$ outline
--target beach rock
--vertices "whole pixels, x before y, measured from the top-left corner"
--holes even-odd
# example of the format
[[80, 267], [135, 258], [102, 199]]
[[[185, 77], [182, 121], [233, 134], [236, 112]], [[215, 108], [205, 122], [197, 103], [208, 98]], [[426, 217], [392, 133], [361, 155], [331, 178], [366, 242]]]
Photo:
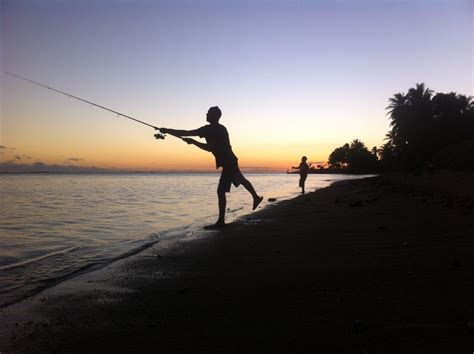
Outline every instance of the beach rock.
[[274, 202], [278, 199], [275, 198], [268, 198], [268, 202]]

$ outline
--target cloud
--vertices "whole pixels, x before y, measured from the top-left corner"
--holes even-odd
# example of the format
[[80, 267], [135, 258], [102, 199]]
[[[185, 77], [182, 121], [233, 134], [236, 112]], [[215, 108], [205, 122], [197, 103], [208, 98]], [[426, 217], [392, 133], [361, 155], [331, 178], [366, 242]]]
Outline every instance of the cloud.
[[8, 153], [10, 151], [16, 150], [16, 148], [4, 146], [5, 145], [0, 145], [0, 154], [3, 155], [4, 153]]
[[33, 156], [22, 153], [15, 148], [6, 146], [4, 145], [0, 145], [0, 163], [7, 163], [11, 164], [14, 163], [20, 163], [20, 161], [30, 162], [26, 160], [31, 160], [36, 158]]
[[73, 161], [75, 162], [82, 161], [85, 159], [81, 158], [72, 157], [66, 160], [69, 161]]

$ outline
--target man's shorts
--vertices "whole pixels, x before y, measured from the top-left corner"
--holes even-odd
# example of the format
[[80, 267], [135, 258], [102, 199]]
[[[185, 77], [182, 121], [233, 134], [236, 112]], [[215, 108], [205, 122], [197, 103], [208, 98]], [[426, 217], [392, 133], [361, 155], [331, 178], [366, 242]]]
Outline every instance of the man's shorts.
[[217, 191], [219, 193], [226, 193], [230, 192], [231, 184], [234, 184], [235, 187], [238, 187], [245, 179], [238, 167], [224, 167], [221, 174]]

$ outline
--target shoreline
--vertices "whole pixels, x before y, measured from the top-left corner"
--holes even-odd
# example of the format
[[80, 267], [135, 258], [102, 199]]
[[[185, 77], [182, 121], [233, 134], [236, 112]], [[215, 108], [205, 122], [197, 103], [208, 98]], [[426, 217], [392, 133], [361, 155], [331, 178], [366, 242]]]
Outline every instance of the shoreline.
[[[111, 258], [102, 260], [98, 263], [87, 264], [77, 269], [70, 273], [54, 278], [49, 278], [46, 283], [19, 297], [14, 300], [4, 302], [0, 304], [0, 310], [7, 307], [14, 305], [27, 299], [35, 296], [48, 289], [59, 285], [63, 282], [73, 279], [76, 277], [103, 269], [113, 263], [134, 256], [163, 241], [170, 242], [179, 242], [190, 233], [197, 234], [204, 232], [202, 229], [204, 225], [212, 223], [218, 215], [216, 214], [211, 216], [207, 216], [204, 220], [200, 219], [194, 221], [190, 224], [186, 224], [169, 229], [162, 230], [157, 233], [157, 239], [146, 241], [144, 238], [141, 245], [132, 249], [123, 252], [123, 253]], [[227, 219], [230, 220], [229, 224], [247, 216], [246, 213], [237, 213], [245, 208], [243, 206], [233, 209], [227, 209]], [[258, 212], [264, 208], [271, 207], [283, 201], [293, 199], [298, 195], [285, 195], [277, 198], [275, 202], [266, 202], [263, 207], [260, 206]], [[13, 265], [9, 267], [17, 267], [22, 265]]]
[[[161, 239], [145, 242], [141, 245], [109, 259], [104, 260], [98, 263], [93, 263], [87, 264], [79, 268], [72, 272], [56, 278], [52, 278], [48, 279], [48, 282], [43, 285], [39, 286], [35, 289], [16, 299], [9, 302], [5, 302], [0, 305], [0, 311], [5, 308], [16, 304], [36, 296], [47, 289], [57, 286], [66, 281], [72, 280], [76, 277], [100, 270], [110, 265], [115, 262], [132, 257], [142, 252], [158, 243], [162, 240], [165, 240], [176, 233], [179, 238], [185, 232], [189, 225], [185, 226], [179, 227], [173, 229], [161, 231], [159, 234], [164, 237]], [[17, 268], [17, 265], [13, 266]]]
[[328, 187], [277, 204], [241, 219], [220, 232], [205, 232], [173, 245], [165, 243], [113, 263], [102, 269], [70, 279], [29, 299], [1, 310], [4, 325], [0, 347], [1, 352], [46, 352], [55, 350], [73, 352], [124, 351], [151, 348], [167, 352], [285, 352], [324, 351], [381, 352], [439, 352], [472, 349], [474, 341], [470, 326], [474, 326], [474, 285], [472, 281], [474, 241], [473, 204], [470, 199], [458, 199], [420, 190], [378, 177], [367, 179], [337, 182]]
[[[22, 288], [20, 284], [15, 284], [18, 288], [13, 288], [13, 292], [5, 293], [0, 304], [0, 309], [14, 304], [32, 296], [46, 289], [79, 275], [100, 269], [111, 263], [139, 252], [157, 242], [160, 242], [160, 239], [169, 235], [173, 235], [178, 238], [189, 229], [196, 231], [201, 229], [205, 225], [213, 223], [217, 217], [217, 214], [207, 214], [209, 215], [191, 220], [187, 223], [152, 233], [142, 239], [135, 241], [138, 243], [131, 248], [122, 247], [122, 253], [116, 253], [112, 255], [108, 255], [104, 252], [103, 257], [94, 259], [93, 263], [79, 263], [76, 268], [71, 268], [68, 273], [56, 274], [53, 276], [39, 274], [34, 286], [30, 283], [26, 283], [26, 288]], [[227, 208], [227, 219], [230, 223], [252, 211], [244, 204], [242, 205], [236, 204], [233, 209]], [[271, 195], [272, 199], [276, 199], [277, 203], [284, 200], [295, 198], [300, 193], [294, 192], [279, 193], [274, 191]], [[0, 271], [15, 268], [34, 263], [36, 259], [29, 260], [27, 259], [21, 262], [0, 267]], [[273, 202], [268, 202], [264, 201], [263, 208]], [[51, 256], [49, 253], [42, 256], [45, 259]], [[22, 279], [19, 276], [15, 279]]]

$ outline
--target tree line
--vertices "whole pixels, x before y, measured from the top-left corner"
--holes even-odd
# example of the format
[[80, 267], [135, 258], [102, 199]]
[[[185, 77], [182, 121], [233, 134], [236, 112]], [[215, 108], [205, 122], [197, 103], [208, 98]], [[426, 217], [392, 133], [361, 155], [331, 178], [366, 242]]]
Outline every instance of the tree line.
[[398, 93], [389, 98], [388, 113], [391, 128], [386, 135], [384, 144], [378, 148], [374, 147], [370, 150], [360, 141], [356, 139], [337, 148], [331, 153], [328, 159], [329, 169], [357, 173], [402, 171], [407, 172], [420, 172], [427, 169], [443, 169], [470, 170], [474, 169], [474, 103], [471, 96], [462, 95], [455, 92], [445, 93], [435, 93], [422, 83], [409, 89], [407, 93]]

